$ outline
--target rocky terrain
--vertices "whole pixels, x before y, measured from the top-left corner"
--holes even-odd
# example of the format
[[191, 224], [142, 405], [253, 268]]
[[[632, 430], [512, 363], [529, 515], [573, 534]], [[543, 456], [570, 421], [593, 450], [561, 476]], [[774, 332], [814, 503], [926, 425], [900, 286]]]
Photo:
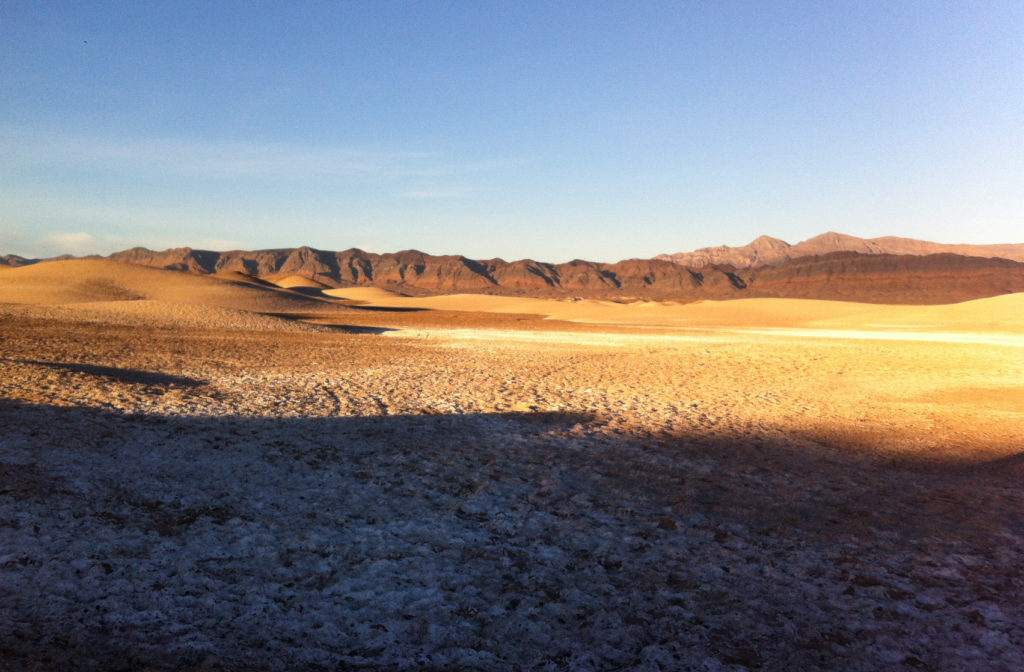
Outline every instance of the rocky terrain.
[[[309, 324], [253, 312], [286, 294], [271, 288], [256, 294], [230, 280], [104, 263], [68, 262], [0, 272], [0, 286], [35, 303], [17, 303], [0, 291], [0, 454], [0, 670], [205, 670], [442, 669], [531, 670], [1012, 670], [1024, 668], [1024, 495], [1020, 487], [1024, 430], [1024, 362], [1016, 297], [910, 311], [832, 304], [742, 302], [728, 328], [668, 328], [628, 323], [643, 308], [602, 303], [606, 324], [545, 321], [522, 313], [339, 308]], [[980, 336], [1013, 331], [1018, 339], [978, 343], [958, 334], [969, 327]], [[805, 330], [743, 330], [749, 324], [803, 324]], [[818, 311], [829, 330], [814, 331], [805, 315]], [[907, 312], [885, 341], [874, 331]], [[65, 280], [46, 295], [38, 283]], [[230, 291], [238, 310], [220, 306]], [[693, 306], [706, 321], [716, 313]]]
[[943, 304], [1019, 292], [1019, 282], [1024, 263], [997, 258], [968, 257], [952, 254], [906, 255], [878, 254], [867, 255], [850, 252], [836, 252], [820, 256], [804, 257], [775, 265], [734, 272], [738, 276], [747, 278], [747, 292], [739, 293], [759, 297], [777, 297], [852, 301], [889, 304]]
[[[689, 253], [605, 263], [576, 260], [558, 265], [526, 259], [509, 262], [501, 259], [475, 260], [459, 255], [435, 256], [412, 250], [382, 255], [355, 249], [336, 252], [306, 247], [268, 250], [219, 252], [184, 248], [155, 251], [139, 247], [109, 255], [110, 260], [170, 270], [240, 276], [249, 281], [302, 283], [314, 288], [373, 286], [414, 294], [470, 292], [512, 296], [695, 300], [770, 297], [833, 299], [867, 302], [940, 304], [1024, 291], [1024, 245], [946, 245], [893, 237], [866, 240], [833, 232], [793, 245], [763, 235], [748, 246], [708, 248]], [[40, 261], [8, 254], [0, 258], [0, 267], [21, 267]]]
[[739, 268], [747, 268], [774, 264], [809, 256], [817, 256], [838, 252], [855, 252], [861, 254], [913, 255], [948, 254], [983, 257], [997, 257], [1024, 262], [1024, 244], [994, 244], [990, 245], [944, 244], [892, 236], [868, 239], [832, 232], [828, 232], [793, 245], [777, 238], [762, 235], [744, 247], [719, 246], [699, 249], [691, 252], [659, 255], [655, 259], [667, 260], [685, 266], [700, 266], [726, 264]]
[[945, 254], [915, 255], [869, 254], [838, 252], [743, 269], [724, 264], [688, 268], [665, 260], [627, 260], [612, 264], [576, 261], [559, 265], [523, 260], [508, 263], [500, 259], [479, 261], [459, 256], [433, 256], [414, 251], [378, 255], [355, 250], [332, 252], [305, 248], [255, 251], [213, 252], [187, 248], [158, 252], [137, 248], [111, 255], [111, 260], [163, 269], [228, 277], [247, 282], [303, 284], [310, 288], [372, 286], [415, 295], [466, 292], [512, 296], [695, 300], [764, 297], [835, 299], [866, 302], [940, 304], [1024, 291], [1024, 263], [1004, 259]]

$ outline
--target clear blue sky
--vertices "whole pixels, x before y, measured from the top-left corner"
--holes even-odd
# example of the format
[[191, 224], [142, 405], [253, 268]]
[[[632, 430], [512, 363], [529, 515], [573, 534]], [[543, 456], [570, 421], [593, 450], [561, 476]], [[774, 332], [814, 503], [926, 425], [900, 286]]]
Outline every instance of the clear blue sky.
[[598, 2], [441, 1], [431, 2], [57, 2], [5, 0], [0, 6], [0, 252], [34, 256], [186, 245], [219, 249], [299, 246], [388, 251], [410, 248], [475, 257], [616, 260], [719, 244], [740, 245], [763, 233], [794, 242], [830, 230], [867, 237], [898, 235], [947, 242], [1024, 242], [1024, 2]]

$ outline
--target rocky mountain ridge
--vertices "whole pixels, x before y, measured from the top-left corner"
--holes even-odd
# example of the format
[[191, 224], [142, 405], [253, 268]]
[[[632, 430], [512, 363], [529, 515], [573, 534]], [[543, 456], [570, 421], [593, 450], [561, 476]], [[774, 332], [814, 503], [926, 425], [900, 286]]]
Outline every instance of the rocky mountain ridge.
[[719, 246], [703, 248], [691, 252], [657, 255], [655, 259], [670, 261], [685, 266], [700, 266], [710, 264], [728, 264], [738, 268], [746, 268], [777, 264], [802, 257], [815, 256], [837, 252], [856, 252], [862, 254], [922, 255], [946, 253], [976, 257], [996, 257], [1024, 262], [1024, 244], [996, 244], [990, 245], [946, 244], [892, 236], [867, 239], [834, 232], [828, 232], [793, 245], [777, 238], [761, 236], [745, 246]]
[[[476, 293], [572, 298], [693, 300], [768, 297], [830, 299], [884, 303], [948, 303], [1024, 291], [1024, 262], [959, 254], [886, 254], [879, 240], [870, 241], [829, 233], [795, 246], [765, 236], [754, 241], [738, 264], [713, 261], [726, 255], [695, 256], [692, 264], [685, 265], [665, 259], [631, 259], [608, 264], [581, 260], [555, 264], [525, 259], [509, 262], [502, 259], [476, 260], [458, 255], [430, 255], [414, 250], [379, 255], [361, 250], [329, 251], [306, 247], [250, 251], [240, 250], [221, 252], [184, 247], [159, 251], [138, 247], [112, 254], [107, 259], [175, 271], [222, 275], [225, 279], [279, 283], [297, 276], [325, 288], [375, 286], [406, 294]], [[859, 242], [864, 244], [859, 251], [836, 251], [769, 262], [798, 249], [811, 251]], [[17, 266], [37, 262], [10, 254], [0, 258], [0, 265]]]
[[540, 294], [570, 292], [583, 294], [619, 292], [648, 295], [685, 292], [697, 287], [724, 288], [743, 281], [731, 278], [731, 268], [686, 269], [670, 262], [659, 260], [627, 260], [611, 264], [575, 260], [560, 265], [526, 259], [509, 262], [501, 259], [475, 260], [459, 255], [430, 255], [415, 250], [378, 254], [352, 249], [337, 252], [301, 247], [275, 250], [217, 252], [179, 248], [160, 252], [137, 248], [109, 255], [112, 260], [167, 269], [205, 273], [241, 273], [256, 277], [297, 275], [329, 287], [372, 285], [414, 293], [478, 292], [510, 294]]

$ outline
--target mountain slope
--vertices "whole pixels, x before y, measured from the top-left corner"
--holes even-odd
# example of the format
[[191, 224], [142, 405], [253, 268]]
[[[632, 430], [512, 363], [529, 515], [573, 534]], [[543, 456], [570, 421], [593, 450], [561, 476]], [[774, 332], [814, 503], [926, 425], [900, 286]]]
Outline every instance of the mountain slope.
[[853, 252], [836, 252], [824, 255], [800, 258], [774, 265], [736, 271], [747, 279], [747, 287], [752, 297], [808, 298], [894, 304], [929, 304], [952, 303], [1024, 291], [1024, 263], [998, 258], [973, 257], [951, 254], [914, 255], [864, 254]]
[[[313, 289], [361, 286], [379, 287], [407, 294], [474, 293], [512, 295], [693, 300], [768, 297], [835, 299], [881, 303], [947, 303], [1024, 291], [1024, 262], [949, 254], [925, 255], [899, 255], [879, 253], [837, 252], [744, 268], [724, 263], [687, 267], [665, 260], [626, 260], [611, 264], [575, 260], [560, 265], [533, 261], [473, 260], [459, 255], [434, 256], [415, 251], [376, 255], [356, 249], [334, 252], [305, 248], [217, 253], [187, 248], [157, 252], [139, 248], [111, 255], [112, 259], [150, 266], [211, 274], [238, 273], [274, 281], [287, 277], [292, 285], [306, 278]], [[759, 239], [757, 254], [779, 247], [770, 239]]]
[[[377, 255], [357, 249], [329, 251], [308, 247], [220, 252], [183, 247], [159, 251], [138, 247], [91, 260], [108, 264], [115, 261], [138, 266], [212, 276], [274, 292], [287, 287], [289, 297], [327, 298], [322, 292], [333, 288], [375, 287], [410, 295], [469, 293], [547, 297], [692, 300], [767, 297], [835, 299], [881, 303], [947, 303], [1024, 291], [1024, 245], [947, 245], [894, 237], [867, 239], [828, 232], [795, 245], [765, 235], [742, 247], [722, 246], [651, 259], [629, 259], [610, 264], [579, 260], [558, 264], [523, 259], [509, 262], [499, 258], [478, 261], [459, 255], [435, 256], [412, 250]], [[0, 258], [0, 274], [15, 273], [38, 262], [10, 255]], [[6, 292], [7, 301], [18, 301], [17, 293]], [[197, 296], [211, 290], [194, 287]]]
[[30, 259], [16, 255], [11, 254], [9, 255], [0, 255], [0, 268], [8, 268], [6, 267], [14, 268], [33, 264], [38, 262], [38, 259]]
[[699, 266], [709, 264], [727, 264], [740, 268], [745, 268], [776, 264], [801, 257], [822, 255], [837, 252], [855, 252], [863, 254], [883, 254], [922, 255], [946, 253], [977, 257], [996, 257], [1024, 262], [1024, 244], [971, 245], [965, 244], [945, 244], [891, 236], [871, 239], [865, 239], [833, 232], [829, 232], [792, 245], [776, 238], [761, 236], [747, 245], [738, 247], [720, 246], [699, 249], [691, 252], [660, 255], [654, 258], [670, 261], [685, 266]]

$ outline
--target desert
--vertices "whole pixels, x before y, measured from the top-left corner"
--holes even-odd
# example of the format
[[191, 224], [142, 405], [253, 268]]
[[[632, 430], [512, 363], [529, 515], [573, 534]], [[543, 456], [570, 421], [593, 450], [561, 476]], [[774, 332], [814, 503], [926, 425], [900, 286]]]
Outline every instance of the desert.
[[680, 303], [450, 294], [412, 297], [377, 287], [331, 287], [294, 273], [265, 278], [162, 270], [104, 260], [71, 260], [0, 270], [0, 670], [568, 669], [711, 670], [1019, 669], [1024, 666], [1024, 507], [1020, 484], [1024, 423], [1024, 293], [942, 305], [892, 305], [776, 298]]
[[47, 2], [0, 2], [0, 363], [0, 672], [975, 672], [1024, 672], [1024, 84], [1024, 2], [385, 2]]

